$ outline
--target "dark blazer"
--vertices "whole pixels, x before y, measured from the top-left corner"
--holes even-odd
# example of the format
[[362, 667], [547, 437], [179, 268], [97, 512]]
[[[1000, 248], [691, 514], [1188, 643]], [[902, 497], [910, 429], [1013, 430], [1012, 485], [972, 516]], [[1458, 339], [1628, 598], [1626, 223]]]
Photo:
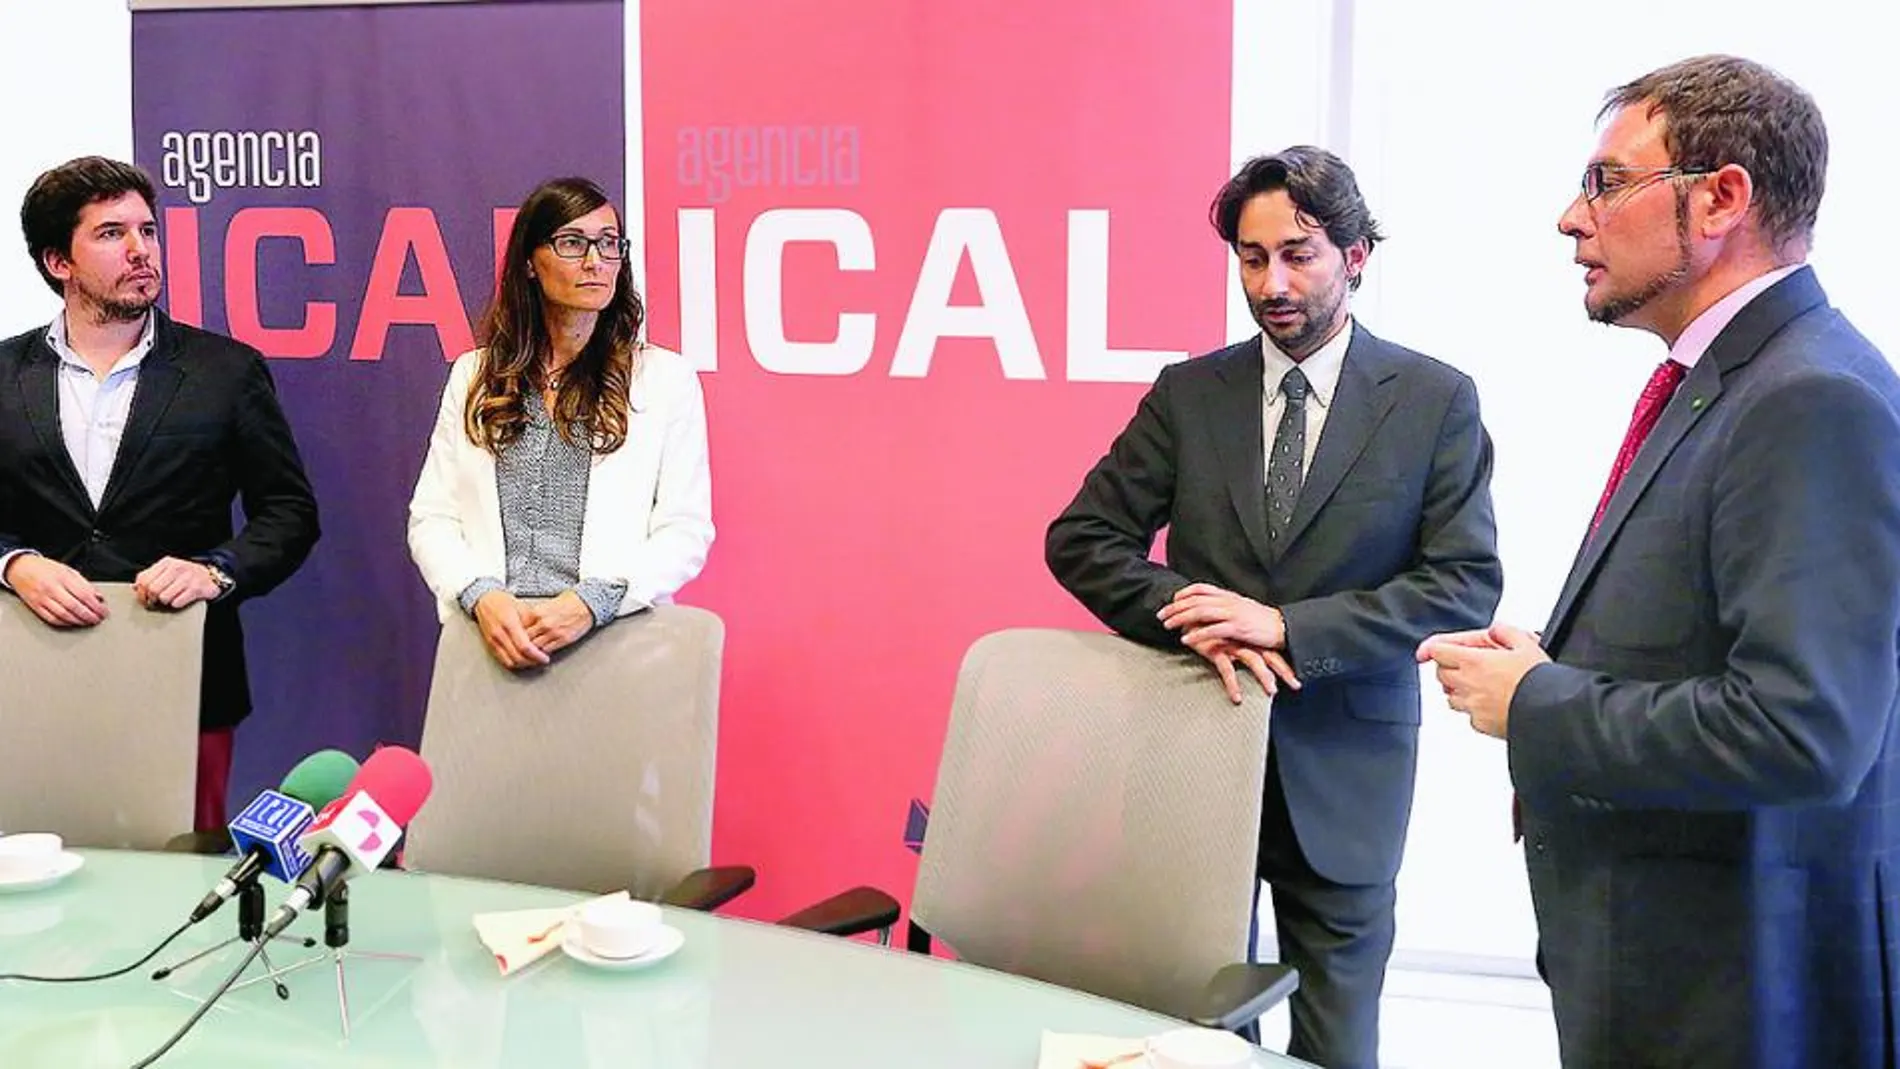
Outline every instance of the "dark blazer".
[[1522, 797], [1530, 881], [1565, 1066], [1892, 1069], [1900, 1046], [1900, 760], [1895, 759], [1900, 660], [1900, 382], [1882, 355], [1829, 305], [1811, 270], [1802, 269], [1755, 298], [1726, 326], [1677, 391], [1576, 561], [1543, 637], [1554, 662], [1531, 670], [1510, 706], [1509, 751], [1513, 780]]
[[[1276, 554], [1265, 537], [1262, 343], [1259, 338], [1164, 369], [1129, 424], [1047, 532], [1046, 557], [1054, 576], [1102, 621], [1125, 637], [1179, 650], [1179, 636], [1162, 628], [1155, 614], [1183, 585], [1203, 580], [1282, 609], [1291, 660], [1305, 688], [1281, 691], [1272, 709], [1272, 739], [1291, 823], [1313, 870], [1339, 884], [1390, 882], [1398, 871], [1412, 799], [1420, 708], [1416, 645], [1433, 632], [1485, 626], [1499, 602], [1502, 581], [1489, 488], [1492, 453], [1471, 379], [1440, 362], [1378, 339], [1356, 323], [1335, 395], [1288, 530]], [[1155, 534], [1166, 525], [1167, 566], [1148, 560]]]
[[[207, 608], [200, 723], [208, 729], [233, 726], [252, 708], [237, 603], [267, 592], [289, 577], [308, 555], [319, 536], [317, 505], [264, 361], [256, 350], [231, 339], [173, 322], [156, 309], [155, 344], [140, 366], [136, 390], [111, 477], [96, 511], [63, 441], [57, 389], [58, 357], [46, 343], [44, 326], [0, 343], [0, 554], [27, 547], [72, 566], [93, 581], [126, 581], [163, 556], [217, 561], [235, 580], [234, 592]], [[246, 523], [233, 535], [233, 501], [241, 502]]]

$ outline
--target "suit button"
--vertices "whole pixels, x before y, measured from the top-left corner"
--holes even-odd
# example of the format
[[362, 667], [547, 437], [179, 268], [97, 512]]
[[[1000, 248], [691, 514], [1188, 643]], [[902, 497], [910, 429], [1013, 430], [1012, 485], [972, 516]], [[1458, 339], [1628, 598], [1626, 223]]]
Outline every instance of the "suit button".
[[1547, 840], [1540, 836], [1533, 839], [1533, 850], [1537, 853], [1541, 854], [1547, 852]]
[[89, 535], [89, 542], [98, 543], [104, 542], [108, 536], [101, 530], [93, 529]]

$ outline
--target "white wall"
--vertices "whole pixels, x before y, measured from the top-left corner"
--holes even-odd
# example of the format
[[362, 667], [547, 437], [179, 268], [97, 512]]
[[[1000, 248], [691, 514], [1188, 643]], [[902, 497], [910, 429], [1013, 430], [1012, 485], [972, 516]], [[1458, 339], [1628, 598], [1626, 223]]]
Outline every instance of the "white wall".
[[18, 223], [18, 205], [33, 178], [48, 167], [79, 155], [100, 154], [128, 160], [132, 153], [130, 19], [125, 0], [0, 0], [0, 143], [6, 148], [0, 154], [0, 337], [10, 336], [37, 321], [51, 321], [59, 302], [40, 279], [27, 256]]
[[[1859, 222], [1885, 219], [1882, 184], [1900, 158], [1887, 111], [1900, 94], [1900, 76], [1866, 10], [1845, 0], [1809, 0], [1796, 20], [1768, 1], [1603, 0], [1580, 8], [1487, 0], [1238, 0], [1236, 151], [1274, 148], [1297, 139], [1324, 142], [1350, 159], [1391, 239], [1377, 254], [1356, 308], [1372, 330], [1462, 366], [1477, 379], [1498, 455], [1495, 487], [1507, 577], [1503, 617], [1538, 627], [1556, 593], [1640, 387], [1662, 349], [1646, 336], [1592, 326], [1581, 313], [1581, 279], [1553, 222], [1572, 192], [1595, 133], [1592, 119], [1604, 89], [1664, 62], [1705, 51], [1734, 51], [1775, 65], [1814, 92], [1830, 124], [1834, 157], [1815, 261], [1835, 301], [1890, 353], [1900, 353], [1900, 304], [1887, 295], [1878, 232]], [[124, 0], [0, 0], [0, 215], [0, 335], [51, 317], [56, 305], [24, 257], [13, 207], [34, 175], [50, 164], [85, 153], [131, 156], [129, 19]], [[1424, 750], [1411, 848], [1401, 882], [1401, 954], [1485, 955], [1527, 960], [1534, 934], [1519, 854], [1510, 843], [1502, 746], [1476, 736], [1428, 692]], [[1350, 101], [1320, 93], [1337, 75], [1334, 29], [1351, 25]], [[1338, 20], [1336, 4], [1353, 4], [1349, 20]]]

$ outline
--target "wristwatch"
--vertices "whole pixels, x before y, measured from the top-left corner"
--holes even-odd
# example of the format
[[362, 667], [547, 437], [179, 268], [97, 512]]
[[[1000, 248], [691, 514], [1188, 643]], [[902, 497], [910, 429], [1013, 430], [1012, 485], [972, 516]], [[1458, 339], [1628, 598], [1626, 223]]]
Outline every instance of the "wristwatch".
[[235, 581], [229, 574], [216, 564], [205, 562], [204, 567], [218, 589], [217, 594], [213, 600], [221, 599], [232, 591], [235, 586]]

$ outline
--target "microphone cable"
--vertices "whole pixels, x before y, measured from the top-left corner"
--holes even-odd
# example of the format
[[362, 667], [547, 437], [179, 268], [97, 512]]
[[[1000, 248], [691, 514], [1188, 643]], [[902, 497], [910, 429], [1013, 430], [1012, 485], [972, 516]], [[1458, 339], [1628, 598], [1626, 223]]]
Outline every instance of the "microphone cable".
[[232, 987], [239, 977], [263, 951], [265, 944], [264, 939], [251, 944], [250, 950], [222, 982], [173, 1035], [151, 1054], [133, 1065], [130, 1069], [145, 1069], [154, 1064], [180, 1042], [184, 1037]]
[[35, 983], [84, 983], [115, 978], [139, 968], [154, 958], [188, 929], [192, 922], [186, 921], [149, 952], [134, 962], [119, 969], [95, 974], [75, 976], [50, 976], [16, 973], [0, 974], [0, 981], [10, 980]]

